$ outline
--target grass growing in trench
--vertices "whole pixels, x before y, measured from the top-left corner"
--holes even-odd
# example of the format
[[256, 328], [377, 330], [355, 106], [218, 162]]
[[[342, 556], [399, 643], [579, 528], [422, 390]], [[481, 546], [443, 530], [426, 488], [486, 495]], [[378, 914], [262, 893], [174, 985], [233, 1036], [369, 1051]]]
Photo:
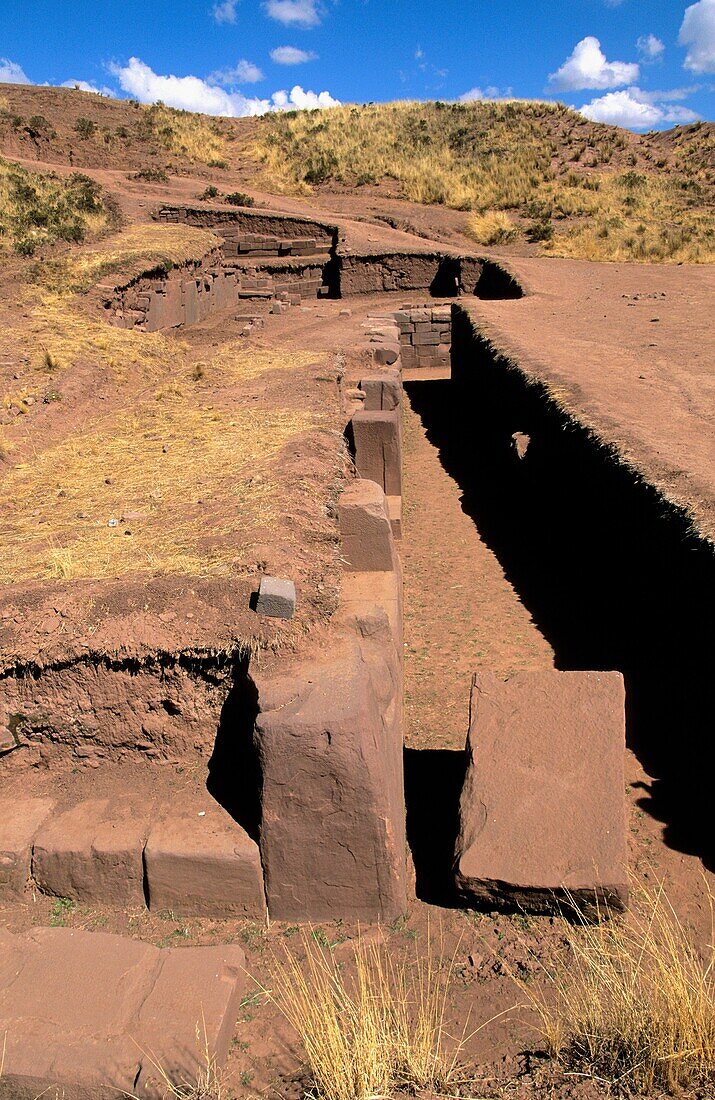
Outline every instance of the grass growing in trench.
[[364, 1100], [387, 1096], [396, 1089], [446, 1091], [461, 1075], [459, 1058], [468, 1039], [466, 1023], [461, 1035], [454, 1037], [446, 1032], [450, 985], [454, 974], [456, 953], [448, 958], [429, 943], [426, 949], [416, 949], [414, 957], [394, 958], [384, 946], [358, 939], [347, 956], [338, 957], [329, 947], [321, 946], [313, 936], [302, 935], [303, 959], [287, 951], [274, 958], [271, 991], [265, 991], [298, 1035], [305, 1054], [315, 1094], [323, 1100]]
[[520, 983], [539, 1019], [540, 1032], [551, 1055], [573, 1069], [651, 1097], [656, 1091], [714, 1087], [715, 1081], [715, 951], [712, 932], [704, 953], [699, 952], [661, 886], [636, 890], [632, 911], [623, 919], [604, 919], [593, 924], [582, 922], [564, 926], [569, 948], [569, 965], [548, 973], [544, 990]]

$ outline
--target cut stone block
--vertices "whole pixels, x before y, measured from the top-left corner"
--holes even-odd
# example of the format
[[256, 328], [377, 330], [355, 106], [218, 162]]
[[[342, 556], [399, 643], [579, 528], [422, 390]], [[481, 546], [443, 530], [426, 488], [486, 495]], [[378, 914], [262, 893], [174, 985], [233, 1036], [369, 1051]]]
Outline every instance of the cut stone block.
[[209, 795], [195, 800], [190, 807], [183, 803], [180, 810], [168, 810], [151, 829], [145, 851], [145, 860], [150, 909], [167, 910], [180, 916], [222, 918], [234, 917], [262, 919], [265, 915], [265, 905], [262, 870], [258, 845]]
[[143, 853], [149, 827], [148, 817], [139, 812], [136, 804], [111, 802], [107, 800], [89, 800], [81, 803], [64, 813], [52, 817], [40, 830], [35, 840], [31, 872], [39, 888], [43, 892], [84, 902], [124, 906], [141, 906], [145, 905]]
[[390, 366], [398, 362], [400, 355], [400, 346], [398, 342], [390, 343], [385, 342], [374, 346], [373, 351], [373, 359], [379, 365]]
[[461, 800], [461, 826], [457, 844], [456, 875], [458, 888], [470, 902], [550, 914], [572, 899], [586, 912], [598, 903], [619, 910], [627, 904], [628, 886], [624, 788], [625, 700], [622, 676], [615, 672], [548, 671], [516, 673], [506, 680], [485, 672], [474, 676], [468, 744], [469, 763]]
[[375, 611], [361, 620], [360, 633], [334, 642], [329, 655], [319, 662], [297, 665], [292, 674], [273, 681], [258, 675], [259, 708], [254, 734], [262, 770], [260, 843], [269, 913], [279, 920], [390, 920], [406, 911], [405, 815], [402, 758], [402, 690], [400, 661], [386, 613]]
[[359, 477], [377, 482], [388, 495], [402, 495], [401, 447], [401, 423], [398, 411], [385, 411], [375, 412], [362, 410], [355, 413], [351, 421], [355, 448], [355, 464]]
[[0, 930], [0, 1033], [3, 1037], [4, 1063], [0, 1086], [1, 1100], [32, 1100], [48, 1092], [68, 1100], [107, 1100], [123, 1093], [152, 1100], [166, 1096], [167, 1081], [161, 1081], [156, 1066], [161, 1066], [169, 1081], [178, 1087], [195, 1084], [204, 1061], [203, 1042], [219, 1068], [224, 1067], [244, 985], [244, 954], [238, 946], [163, 949], [113, 935], [76, 930], [43, 928], [15, 936]]
[[258, 614], [284, 619], [291, 619], [295, 613], [296, 603], [296, 591], [294, 583], [290, 580], [264, 576], [261, 580], [256, 605], [256, 610]]
[[400, 407], [402, 399], [402, 388], [399, 370], [383, 372], [366, 377], [360, 381], [359, 386], [364, 394], [364, 410], [369, 411], [392, 411]]
[[35, 836], [54, 808], [54, 802], [46, 799], [27, 799], [23, 800], [0, 800], [0, 899], [4, 900], [12, 896], [21, 894], [30, 876], [32, 853], [32, 846]]
[[359, 479], [350, 483], [340, 497], [338, 502], [340, 529], [342, 544], [342, 556], [348, 570], [356, 572], [370, 572], [391, 571], [395, 569], [395, 559], [394, 544], [387, 499], [381, 487], [373, 481]]

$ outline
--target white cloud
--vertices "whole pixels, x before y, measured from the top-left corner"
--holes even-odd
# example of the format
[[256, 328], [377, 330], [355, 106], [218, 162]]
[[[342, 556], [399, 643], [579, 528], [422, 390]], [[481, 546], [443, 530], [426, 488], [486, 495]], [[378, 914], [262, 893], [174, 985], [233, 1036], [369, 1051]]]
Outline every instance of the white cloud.
[[688, 47], [683, 67], [693, 72], [700, 73], [715, 72], [715, 0], [698, 0], [698, 2], [686, 8], [678, 39], [679, 45]]
[[309, 109], [336, 106], [340, 103], [326, 91], [318, 93], [307, 91], [297, 84], [290, 91], [278, 90], [268, 98], [249, 98], [238, 92], [229, 92], [218, 86], [195, 76], [181, 77], [157, 74], [141, 60], [133, 57], [126, 66], [112, 65], [111, 70], [117, 78], [123, 90], [144, 103], [152, 103], [158, 100], [177, 108], [225, 117], [240, 117], [263, 114], [278, 110]]
[[317, 54], [291, 46], [280, 46], [271, 51], [270, 56], [275, 63], [283, 65], [296, 65], [309, 62], [317, 59]]
[[213, 6], [213, 17], [217, 23], [235, 23], [237, 15], [236, 11], [238, 0], [218, 0]]
[[26, 75], [20, 65], [6, 58], [0, 58], [0, 83], [30, 84], [32, 83]]
[[264, 79], [264, 75], [261, 69], [252, 62], [242, 59], [233, 68], [216, 71], [209, 76], [209, 82], [230, 86], [248, 83], [255, 83]]
[[608, 62], [601, 48], [599, 40], [593, 36], [587, 36], [576, 45], [571, 55], [557, 71], [549, 75], [549, 83], [552, 88], [558, 90], [605, 89], [633, 83], [639, 76], [639, 64], [618, 61]]
[[322, 21], [318, 9], [318, 0], [266, 0], [265, 9], [269, 17], [287, 26], [311, 27], [316, 26]]
[[475, 102], [498, 99], [507, 99], [512, 97], [513, 93], [512, 88], [507, 88], [502, 91], [498, 88], [494, 86], [488, 86], [485, 88], [475, 87], [469, 90], [458, 97], [458, 102], [464, 103]]
[[82, 91], [105, 96], [114, 96], [115, 94], [112, 88], [104, 86], [100, 88], [84, 80], [70, 80], [62, 81], [61, 87], [74, 89], [77, 88]]
[[643, 35], [638, 38], [636, 44], [639, 55], [644, 63], [650, 63], [661, 59], [665, 49], [664, 43], [656, 36], [652, 34]]
[[609, 93], [597, 98], [580, 108], [580, 113], [592, 121], [612, 124], [631, 129], [652, 129], [666, 125], [685, 124], [697, 121], [699, 116], [689, 108], [671, 105], [671, 99], [682, 98], [686, 90], [678, 89], [670, 93], [646, 92], [634, 86], [627, 89]]

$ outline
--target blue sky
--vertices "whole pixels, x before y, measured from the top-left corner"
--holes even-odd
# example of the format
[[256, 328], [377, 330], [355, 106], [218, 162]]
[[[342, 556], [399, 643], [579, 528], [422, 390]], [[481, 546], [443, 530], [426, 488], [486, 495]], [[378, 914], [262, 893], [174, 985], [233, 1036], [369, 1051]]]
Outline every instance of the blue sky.
[[583, 111], [589, 117], [642, 130], [713, 117], [715, 105], [715, 0], [564, 0], [214, 0], [0, 0], [0, 81], [59, 84], [75, 82], [116, 95], [224, 115], [252, 114], [275, 109], [409, 98], [556, 98]]

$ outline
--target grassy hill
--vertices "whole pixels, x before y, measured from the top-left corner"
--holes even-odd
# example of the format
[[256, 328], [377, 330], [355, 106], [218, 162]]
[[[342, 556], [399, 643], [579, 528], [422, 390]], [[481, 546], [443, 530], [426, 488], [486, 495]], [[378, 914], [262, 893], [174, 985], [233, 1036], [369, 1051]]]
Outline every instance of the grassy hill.
[[6, 86], [0, 99], [0, 147], [6, 155], [80, 167], [125, 169], [149, 180], [176, 173], [212, 179], [224, 172], [264, 191], [300, 195], [342, 192], [398, 198], [465, 211], [467, 230], [480, 245], [530, 241], [549, 254], [608, 260], [712, 262], [715, 255], [715, 125], [705, 122], [644, 135], [592, 122], [562, 105], [538, 102], [400, 103], [345, 106], [328, 110], [273, 114], [251, 119], [216, 119], [168, 108], [108, 99], [74, 90]]

